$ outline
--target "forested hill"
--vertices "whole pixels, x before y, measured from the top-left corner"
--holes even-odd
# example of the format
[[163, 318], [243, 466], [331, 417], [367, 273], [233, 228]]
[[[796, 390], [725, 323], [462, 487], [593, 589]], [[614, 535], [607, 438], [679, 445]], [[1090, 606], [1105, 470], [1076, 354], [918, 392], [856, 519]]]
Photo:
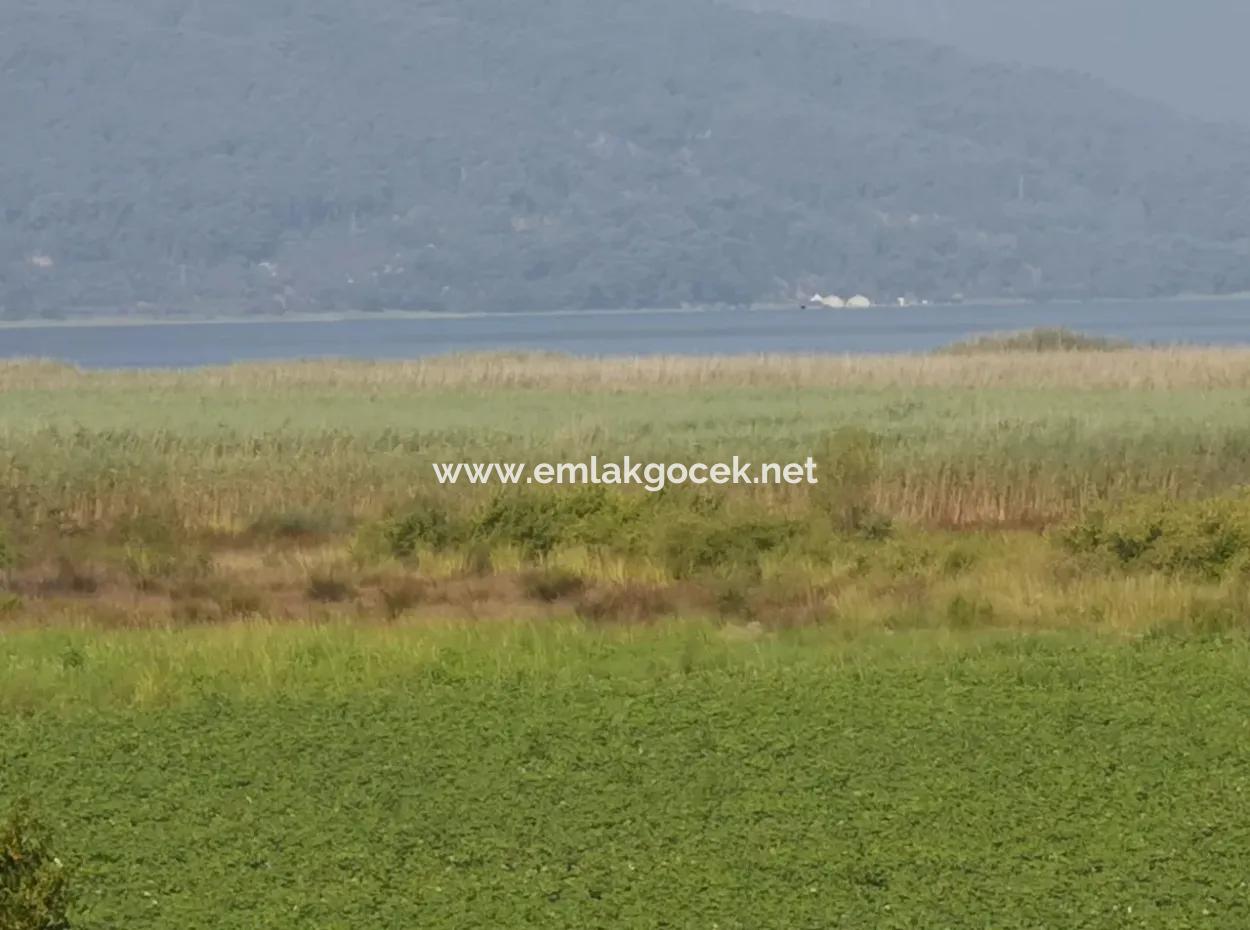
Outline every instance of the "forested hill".
[[651, 306], [782, 298], [811, 289], [892, 295], [1124, 295], [1250, 290], [1250, 133], [1196, 123], [1078, 76], [988, 65], [924, 43], [884, 40], [843, 26], [738, 11], [700, 0], [19, 0], [6, 6], [0, 45], [0, 308], [10, 317], [84, 307], [278, 310], [410, 308], [482, 309]]
[[1246, 38], [1250, 33], [1250, 3], [1240, 0], [1007, 0], [729, 0], [745, 8], [854, 23], [889, 34], [925, 38], [991, 58], [1090, 73], [1143, 96], [1163, 101], [1182, 111], [1212, 119], [1250, 123], [1250, 55], [1246, 54]]

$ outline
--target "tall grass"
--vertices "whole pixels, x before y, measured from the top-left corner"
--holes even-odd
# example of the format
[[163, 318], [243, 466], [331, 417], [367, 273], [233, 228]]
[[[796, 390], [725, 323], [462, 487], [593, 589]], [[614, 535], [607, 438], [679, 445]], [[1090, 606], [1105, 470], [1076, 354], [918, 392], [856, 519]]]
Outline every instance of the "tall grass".
[[[119, 524], [161, 510], [160, 519], [187, 530], [233, 533], [315, 515], [320, 522], [339, 526], [382, 517], [434, 486], [429, 464], [439, 461], [581, 461], [592, 455], [661, 461], [724, 460], [739, 456], [765, 461], [802, 460], [831, 434], [851, 425], [875, 437], [872, 474], [862, 492], [867, 506], [892, 518], [935, 526], [1046, 525], [1105, 501], [1146, 492], [1205, 494], [1239, 483], [1250, 440], [1245, 414], [1250, 354], [1235, 350], [1123, 352], [1091, 363], [1070, 353], [986, 355], [978, 358], [772, 358], [581, 360], [549, 356], [470, 356], [407, 364], [319, 363], [242, 366], [190, 372], [87, 373], [49, 363], [0, 364], [0, 517], [20, 531], [44, 528], [71, 533]], [[734, 493], [802, 507], [803, 491], [735, 489]], [[459, 487], [449, 495], [480, 500], [484, 492]]]
[[979, 345], [974, 359], [957, 352], [896, 356], [774, 355], [701, 357], [669, 356], [594, 358], [546, 354], [485, 353], [434, 357], [408, 362], [321, 361], [241, 364], [180, 371], [162, 370], [90, 372], [50, 361], [0, 361], [0, 390], [237, 389], [255, 392], [296, 388], [435, 390], [526, 388], [638, 391], [659, 388], [827, 387], [1104, 388], [1250, 388], [1250, 350], [1239, 348], [1131, 348], [1113, 353], [1067, 351], [1070, 339], [1031, 336]]
[[[942, 628], [915, 632], [906, 638], [879, 631], [848, 637], [836, 629], [811, 627], [771, 632], [686, 620], [649, 626], [593, 626], [571, 621], [500, 625], [432, 624], [396, 626], [335, 624], [296, 626], [264, 622], [240, 622], [196, 629], [108, 632], [65, 629], [26, 630], [0, 638], [0, 713], [56, 712], [113, 707], [156, 707], [223, 698], [259, 698], [292, 693], [322, 697], [347, 697], [394, 688], [399, 682], [472, 681], [505, 684], [537, 677], [558, 686], [578, 684], [595, 677], [645, 682], [679, 679], [735, 667], [750, 675], [798, 666], [852, 674], [866, 665], [889, 668], [987, 656], [1025, 655], [1047, 639], [1057, 644], [1116, 644], [1123, 638], [1072, 630], [1041, 637], [1024, 637], [1015, 632]], [[1237, 662], [1245, 662], [1245, 643], [1232, 650]]]
[[[42, 363], [0, 365], [0, 618], [54, 616], [148, 623], [161, 616], [190, 623], [252, 616], [341, 617], [563, 615], [651, 620], [680, 610], [701, 615], [835, 619], [845, 628], [929, 623], [934, 609], [955, 623], [1027, 627], [1076, 621], [1136, 630], [1186, 615], [1235, 613], [1246, 599], [1237, 579], [1120, 578], [1101, 569], [1068, 572], [1041, 534], [1148, 495], [1158, 502], [1229, 495], [1245, 482], [1250, 445], [1250, 352], [1212, 349], [885, 358], [575, 360], [547, 357], [469, 357], [408, 364], [309, 363], [172, 372], [87, 373]], [[658, 462], [818, 460], [819, 487], [726, 487], [711, 495], [720, 509], [702, 524], [697, 494], [651, 498], [640, 490], [614, 495], [605, 510], [569, 522], [562, 504], [529, 495], [502, 507], [499, 487], [437, 486], [431, 462], [579, 462], [593, 456]], [[946, 573], [946, 554], [969, 546], [981, 553], [972, 569]], [[422, 507], [443, 515], [446, 539], [436, 543]], [[1002, 553], [990, 558], [973, 530], [997, 534]]]

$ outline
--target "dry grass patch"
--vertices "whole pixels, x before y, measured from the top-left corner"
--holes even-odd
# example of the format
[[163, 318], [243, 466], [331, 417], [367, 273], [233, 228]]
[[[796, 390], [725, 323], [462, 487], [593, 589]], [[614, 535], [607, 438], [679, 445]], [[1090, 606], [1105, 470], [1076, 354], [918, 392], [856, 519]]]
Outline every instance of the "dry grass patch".
[[[630, 390], [771, 387], [793, 388], [908, 387], [1026, 388], [1250, 388], [1250, 350], [1242, 348], [1127, 348], [1113, 353], [1070, 351], [1077, 347], [1113, 348], [1091, 337], [1036, 331], [1025, 336], [987, 337], [940, 355], [769, 355], [704, 357], [658, 356], [631, 358], [592, 358], [545, 354], [484, 354], [452, 355], [409, 362], [322, 361], [242, 364], [189, 371], [85, 371], [66, 365], [24, 361], [0, 362], [0, 391], [37, 390], [107, 390], [214, 391], [224, 389], [262, 392], [298, 389], [369, 389], [381, 392], [480, 389]], [[974, 358], [963, 353], [974, 348]]]

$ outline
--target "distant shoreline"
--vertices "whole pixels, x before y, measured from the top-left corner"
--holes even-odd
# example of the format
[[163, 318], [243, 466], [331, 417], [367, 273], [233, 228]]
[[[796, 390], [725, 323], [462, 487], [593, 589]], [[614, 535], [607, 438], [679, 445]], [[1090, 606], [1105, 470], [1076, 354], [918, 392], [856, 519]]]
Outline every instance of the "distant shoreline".
[[421, 311], [341, 312], [231, 316], [213, 316], [182, 318], [102, 315], [98, 317], [60, 320], [31, 319], [0, 321], [0, 329], [47, 329], [70, 328], [219, 325], [223, 324], [310, 323], [329, 323], [407, 320], [453, 320], [483, 318], [591, 316], [623, 316], [680, 313], [691, 314], [717, 312], [717, 308], [663, 308], [600, 310], [504, 311]]
[[[716, 306], [688, 307], [522, 311], [359, 311], [316, 313], [175, 317], [103, 314], [97, 317], [53, 320], [36, 318], [0, 321], [0, 331], [13, 330], [79, 328], [102, 328], [285, 323], [289, 324], [411, 320], [416, 321], [510, 318], [543, 318], [581, 316], [632, 316], [721, 313], [766, 313], [802, 309], [798, 302], [763, 304], [734, 309]], [[1046, 305], [1149, 303], [1196, 302], [1232, 302], [1250, 300], [1250, 291], [1233, 294], [1203, 295], [1179, 295], [1143, 298], [1132, 297], [1062, 298], [1035, 301], [1017, 298], [984, 299], [907, 305], [879, 304], [860, 309], [827, 309], [807, 307], [809, 313], [864, 313], [880, 311], [929, 309], [940, 310], [964, 307], [992, 307], [1007, 310], [1023, 306]]]

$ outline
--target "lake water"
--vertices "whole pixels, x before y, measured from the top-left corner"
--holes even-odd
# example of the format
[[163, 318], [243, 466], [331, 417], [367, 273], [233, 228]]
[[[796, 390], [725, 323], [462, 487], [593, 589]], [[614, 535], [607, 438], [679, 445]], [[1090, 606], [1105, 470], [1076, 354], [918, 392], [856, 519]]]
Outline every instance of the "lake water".
[[336, 357], [371, 359], [402, 359], [454, 352], [546, 350], [581, 355], [804, 353], [889, 353], [927, 351], [976, 334], [1041, 327], [1061, 327], [1143, 343], [1227, 345], [1250, 344], [1250, 300], [1212, 300], [1064, 303], [1005, 306], [960, 305], [842, 311], [824, 310], [664, 312], [548, 315], [512, 314], [457, 318], [361, 319], [342, 321], [0, 328], [0, 357], [38, 357], [62, 360], [93, 368], [202, 366], [241, 361]]

